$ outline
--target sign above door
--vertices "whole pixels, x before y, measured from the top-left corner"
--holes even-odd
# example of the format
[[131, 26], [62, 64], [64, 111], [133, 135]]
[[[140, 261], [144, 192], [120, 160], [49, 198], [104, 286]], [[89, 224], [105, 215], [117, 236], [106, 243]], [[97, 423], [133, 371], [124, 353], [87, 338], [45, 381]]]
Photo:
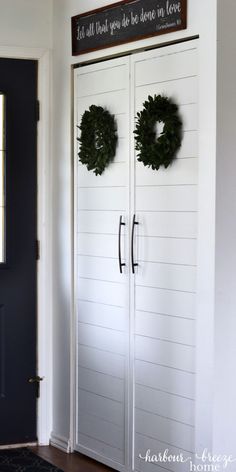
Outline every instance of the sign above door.
[[179, 30], [186, 29], [187, 25], [187, 0], [123, 0], [123, 1], [79, 15], [72, 17], [72, 54], [77, 55], [130, 42], [139, 40], [158, 35], [165, 34]]

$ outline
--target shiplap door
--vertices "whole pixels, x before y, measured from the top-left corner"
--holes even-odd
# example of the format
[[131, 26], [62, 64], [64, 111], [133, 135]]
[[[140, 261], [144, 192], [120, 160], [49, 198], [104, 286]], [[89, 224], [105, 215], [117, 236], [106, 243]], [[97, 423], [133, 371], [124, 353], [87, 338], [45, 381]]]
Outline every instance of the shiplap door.
[[[134, 55], [129, 58], [116, 59], [79, 68], [75, 72], [75, 124], [80, 123], [82, 113], [92, 104], [102, 105], [115, 115], [118, 123], [119, 145], [115, 162], [109, 166], [101, 177], [97, 177], [80, 164], [76, 168], [76, 190], [77, 198], [76, 213], [77, 229], [75, 249], [76, 256], [77, 352], [76, 449], [119, 470], [133, 470], [143, 472], [188, 472], [190, 463], [152, 464], [141, 459], [149, 448], [152, 455], [168, 449], [170, 454], [183, 453], [187, 458], [194, 449], [195, 369], [195, 319], [197, 232], [198, 136], [198, 115], [197, 41], [184, 43]], [[182, 147], [175, 162], [166, 170], [153, 171], [138, 163], [134, 149], [134, 118], [148, 96], [159, 93], [165, 94], [178, 102], [184, 126]], [[122, 237], [122, 253], [126, 266], [123, 274], [119, 274], [118, 255], [118, 227], [120, 214], [126, 224]], [[135, 213], [138, 224], [134, 229], [134, 257], [138, 265], [132, 274], [130, 259], [132, 220]]]
[[132, 99], [134, 115], [140, 110], [148, 96], [160, 93], [172, 98], [178, 105], [183, 122], [183, 140], [181, 149], [176, 159], [168, 169], [161, 168], [158, 172], [143, 166], [134, 156], [134, 187], [132, 208], [138, 223], [135, 227], [135, 256], [138, 266], [134, 280], [134, 357], [135, 370], [134, 407], [135, 443], [134, 454], [135, 469], [144, 472], [162, 472], [167, 469], [176, 472], [189, 472], [189, 463], [183, 464], [172, 463], [166, 464], [150, 464], [139, 458], [140, 453], [143, 458], [149, 448], [152, 455], [169, 449], [170, 454], [178, 454], [182, 452], [187, 458], [194, 449], [195, 341], [195, 312], [197, 233], [198, 133], [198, 106], [197, 53], [196, 42], [188, 42], [133, 56], [132, 65], [133, 94]]
[[[122, 58], [80, 68], [75, 71], [75, 125], [79, 124], [83, 113], [92, 104], [104, 107], [116, 116], [118, 132], [118, 147], [116, 156], [114, 161], [101, 176], [97, 176], [79, 163], [77, 167], [77, 226], [76, 245], [77, 267], [77, 288], [76, 292], [77, 304], [77, 378], [76, 449], [97, 459], [108, 463], [116, 468], [124, 467], [127, 448], [127, 414], [128, 402], [127, 398], [128, 378], [127, 372], [129, 360], [129, 314], [128, 253], [126, 245], [128, 227], [129, 201], [129, 128], [130, 124], [129, 59]], [[121, 249], [123, 262], [127, 264], [120, 275], [118, 259], [118, 232], [120, 215], [126, 224], [122, 229]]]

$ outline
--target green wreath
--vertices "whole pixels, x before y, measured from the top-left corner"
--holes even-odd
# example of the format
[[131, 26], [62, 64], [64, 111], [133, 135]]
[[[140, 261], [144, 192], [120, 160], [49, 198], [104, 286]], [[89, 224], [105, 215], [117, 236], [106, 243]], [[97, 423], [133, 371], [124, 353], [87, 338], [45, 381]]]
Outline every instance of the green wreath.
[[116, 151], [117, 139], [117, 130], [114, 116], [101, 106], [91, 105], [89, 109], [85, 111], [82, 117], [81, 123], [78, 127], [81, 131], [81, 137], [77, 138], [80, 143], [79, 158], [80, 162], [86, 165], [88, 170], [93, 170], [96, 175], [101, 175], [110, 162], [114, 159]]
[[[148, 96], [148, 101], [145, 101], [143, 110], [137, 113], [136, 122], [136, 128], [134, 132], [136, 143], [135, 148], [137, 151], [138, 161], [143, 162], [144, 165], [150, 167], [154, 170], [158, 170], [162, 164], [166, 169], [171, 163], [175, 157], [177, 152], [181, 145], [182, 135], [182, 122], [178, 113], [178, 106], [165, 96], [155, 95], [154, 97]], [[157, 137], [156, 135], [155, 126], [157, 122], [164, 122], [163, 132]]]

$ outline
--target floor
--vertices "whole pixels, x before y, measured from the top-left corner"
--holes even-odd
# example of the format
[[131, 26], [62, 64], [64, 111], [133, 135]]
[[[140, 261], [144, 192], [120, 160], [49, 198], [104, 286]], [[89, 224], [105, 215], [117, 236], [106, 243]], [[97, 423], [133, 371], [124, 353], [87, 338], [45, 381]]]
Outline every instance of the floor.
[[61, 469], [65, 472], [113, 472], [115, 470], [100, 464], [93, 460], [79, 453], [67, 454], [51, 446], [38, 446], [36, 447], [31, 447], [32, 452]]

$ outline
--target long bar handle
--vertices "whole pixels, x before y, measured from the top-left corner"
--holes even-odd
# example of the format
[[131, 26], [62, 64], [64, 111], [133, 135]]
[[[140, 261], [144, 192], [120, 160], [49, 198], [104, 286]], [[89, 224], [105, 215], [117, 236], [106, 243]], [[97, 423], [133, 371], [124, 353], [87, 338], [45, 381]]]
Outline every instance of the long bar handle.
[[136, 217], [134, 213], [133, 218], [132, 228], [131, 243], [131, 257], [132, 273], [135, 274], [135, 267], [139, 266], [138, 265], [137, 261], [135, 264], [134, 259], [134, 231], [135, 225], [136, 225], [140, 224], [136, 221]]
[[122, 263], [121, 254], [121, 230], [122, 226], [125, 226], [125, 224], [126, 223], [122, 222], [122, 215], [120, 216], [119, 225], [118, 242], [118, 250], [119, 266], [120, 273], [122, 274], [123, 272], [122, 268], [127, 265], [124, 263]]

